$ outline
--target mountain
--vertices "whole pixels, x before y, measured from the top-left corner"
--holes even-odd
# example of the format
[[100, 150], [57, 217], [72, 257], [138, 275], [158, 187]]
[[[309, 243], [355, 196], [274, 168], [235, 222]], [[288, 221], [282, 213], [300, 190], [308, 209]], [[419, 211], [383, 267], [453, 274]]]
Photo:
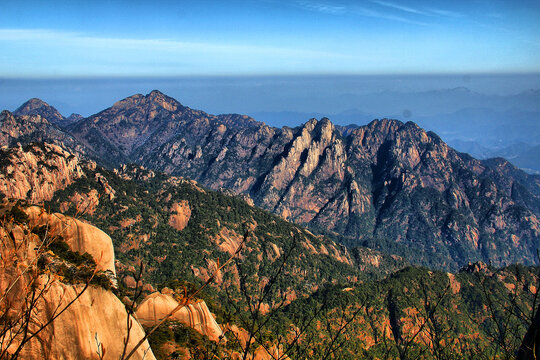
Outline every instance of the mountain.
[[[453, 358], [480, 352], [489, 358], [512, 357], [534, 315], [538, 288], [538, 268], [516, 265], [501, 269], [468, 260], [485, 259], [496, 265], [511, 262], [534, 262], [539, 238], [540, 178], [526, 174], [501, 158], [480, 161], [452, 149], [435, 134], [425, 131], [412, 122], [382, 119], [361, 127], [337, 127], [328, 119], [313, 119], [296, 128], [271, 128], [244, 115], [211, 115], [185, 107], [173, 99], [155, 91], [148, 95], [131, 97], [58, 133], [79, 138], [78, 143], [90, 152], [106, 157], [109, 165], [125, 160], [147, 165], [150, 169], [134, 164], [106, 168], [68, 151], [60, 139], [56, 145], [44, 142], [16, 145], [27, 133], [39, 140], [41, 130], [53, 125], [39, 115], [14, 116], [5, 112], [7, 142], [9, 146], [0, 152], [0, 191], [3, 195], [0, 288], [5, 289], [28, 263], [37, 265], [26, 274], [55, 279], [38, 308], [54, 308], [58, 300], [73, 300], [88, 280], [90, 290], [26, 351], [38, 350], [27, 358], [48, 358], [42, 354], [50, 349], [52, 357], [83, 358], [99, 355], [99, 343], [117, 359], [132, 303], [138, 310], [134, 340], [142, 337], [141, 323], [152, 327], [167, 311], [185, 302], [186, 306], [150, 336], [149, 343], [158, 359], [211, 355], [215, 358], [268, 358], [271, 352], [294, 358], [322, 358], [325, 354], [340, 358]], [[0, 310], [9, 311], [22, 292], [16, 290]], [[432, 268], [409, 267], [403, 257]], [[467, 264], [458, 274], [434, 269], [455, 269]], [[43, 203], [43, 208], [23, 205], [25, 201]], [[284, 220], [310, 225], [312, 231]], [[103, 314], [109, 314], [115, 321], [103, 321]], [[277, 212], [279, 217], [254, 205]], [[7, 255], [20, 252], [20, 259]], [[202, 184], [177, 174], [200, 180]]]
[[15, 115], [21, 116], [24, 115], [39, 115], [43, 118], [47, 119], [51, 123], [63, 128], [84, 118], [78, 114], [72, 114], [67, 118], [60, 114], [60, 113], [57, 109], [40, 99], [32, 98], [23, 104], [12, 113]]
[[66, 118], [59, 113], [58, 110], [40, 99], [32, 98], [23, 104], [12, 113], [15, 115], [39, 115], [43, 118], [47, 119], [51, 123], [59, 125], [65, 122]]
[[[233, 254], [242, 241], [245, 231], [249, 234], [243, 266], [259, 268], [262, 276], [279, 257], [289, 252], [292, 271], [299, 273], [286, 285], [293, 293], [306, 295], [319, 285], [333, 279], [348, 281], [381, 276], [405, 265], [406, 261], [365, 248], [349, 249], [323, 236], [317, 236], [298, 226], [289, 223], [236, 197], [204, 189], [191, 180], [168, 176], [135, 166], [125, 166], [111, 171], [48, 144], [36, 144], [21, 148], [10, 149], [1, 154], [4, 160], [0, 165], [0, 192], [6, 198], [43, 203], [48, 209], [87, 220], [108, 232], [113, 240], [117, 256], [124, 264], [119, 270], [121, 276], [126, 276], [126, 268], [137, 265], [137, 259], [144, 260], [147, 270], [144, 280], [156, 287], [171, 279], [181, 279], [195, 283], [206, 280], [208, 269], [216, 266], [215, 259], [223, 259]], [[224, 276], [223, 283], [235, 280]], [[188, 262], [191, 267], [179, 267]]]
[[105, 160], [116, 165], [133, 160], [142, 154], [148, 153], [178, 134], [183, 133], [194, 140], [204, 137], [207, 131], [217, 129], [220, 125], [234, 128], [255, 126], [257, 123], [249, 117], [234, 114], [214, 116], [184, 106], [177, 101], [157, 91], [153, 91], [146, 96], [138, 94], [115, 103], [112, 107], [78, 122], [67, 127], [68, 131]]
[[25, 145], [34, 142], [46, 142], [60, 146], [73, 152], [79, 154], [90, 154], [87, 148], [72, 136], [59, 127], [40, 115], [24, 115], [18, 116], [13, 114], [6, 110], [0, 112], [0, 147], [12, 147], [18, 144]]
[[[226, 189], [248, 197], [258, 206], [271, 211], [286, 219], [326, 234], [343, 243], [352, 246], [362, 245], [402, 256], [416, 263], [444, 269], [457, 269], [470, 261], [484, 260], [500, 265], [516, 262], [534, 263], [539, 245], [538, 210], [540, 198], [538, 179], [521, 172], [506, 162], [489, 162], [476, 160], [449, 147], [436, 134], [425, 131], [413, 123], [386, 119], [374, 121], [363, 127], [338, 128], [328, 119], [313, 119], [296, 128], [273, 128], [242, 115], [212, 115], [186, 107], [157, 90], [147, 95], [135, 95], [118, 102], [110, 108], [67, 127], [67, 131], [109, 164], [135, 162], [148, 168], [193, 179], [214, 190]], [[465, 90], [455, 90], [461, 95]]]
[[464, 108], [454, 112], [448, 113], [443, 113], [432, 116], [421, 116], [415, 117], [415, 121], [425, 128], [436, 132], [441, 135], [444, 139], [456, 139], [472, 141], [477, 141], [483, 146], [490, 148], [503, 148], [519, 142], [534, 144], [540, 144], [540, 112], [536, 111], [526, 111], [513, 108], [507, 109], [503, 111], [497, 111], [490, 108], [474, 108]]
[[[237, 358], [245, 351], [260, 359], [272, 358], [261, 354], [287, 352], [288, 358], [319, 358], [335, 343], [332, 353], [338, 358], [397, 358], [401, 352], [413, 358], [435, 359], [444, 354], [461, 357], [472, 351], [481, 351], [494, 357], [515, 351], [528, 325], [518, 311], [530, 313], [538, 286], [538, 268], [517, 266], [498, 270], [481, 263], [471, 264], [455, 274], [414, 267], [403, 268], [403, 262], [368, 249], [347, 250], [328, 239], [286, 222], [237, 198], [203, 188], [191, 180], [168, 176], [136, 166], [126, 166], [110, 171], [44, 144], [9, 149], [0, 171], [17, 168], [17, 180], [36, 178], [44, 184], [51, 174], [35, 172], [31, 166], [15, 167], [25, 161], [52, 165], [73, 162], [71, 181], [56, 189], [46, 208], [73, 214], [49, 213], [42, 208], [4, 200], [0, 213], [3, 219], [0, 285], [4, 290], [18, 273], [11, 273], [13, 257], [8, 255], [12, 245], [20, 252], [18, 270], [39, 258], [36, 274], [42, 279], [55, 278], [49, 285], [43, 280], [47, 290], [37, 304], [40, 309], [55, 309], [58, 304], [74, 303], [33, 341], [24, 346], [21, 359], [93, 357], [100, 343], [110, 356], [119, 358], [126, 333], [127, 308], [136, 298], [136, 319], [130, 332], [129, 349], [144, 335], [145, 328], [155, 325], [183, 299], [216, 274], [200, 298], [187, 303], [167, 322], [160, 326], [139, 351], [135, 358], [161, 359], [211, 352], [218, 358]], [[242, 241], [241, 230], [248, 228], [250, 234], [244, 248], [226, 269], [216, 271], [222, 259], [228, 259]], [[147, 270], [138, 282], [132, 276], [141, 260]], [[25, 199], [24, 193], [6, 190], [5, 182], [0, 184], [7, 197]], [[504, 169], [505, 161], [491, 164], [508, 177], [515, 168]], [[89, 287], [78, 297], [95, 265], [100, 271], [90, 281]], [[11, 310], [23, 292], [17, 291], [7, 300]], [[36, 318], [43, 324], [50, 312], [41, 310]], [[502, 321], [514, 331], [497, 333]], [[499, 335], [504, 343], [492, 342], [493, 335]], [[144, 296], [135, 298], [139, 288]], [[107, 231], [110, 237], [90, 222]]]
[[524, 149], [524, 151], [518, 153], [516, 157], [511, 160], [517, 166], [531, 172], [535, 172], [536, 174], [540, 174], [540, 145], [536, 145], [529, 148]]

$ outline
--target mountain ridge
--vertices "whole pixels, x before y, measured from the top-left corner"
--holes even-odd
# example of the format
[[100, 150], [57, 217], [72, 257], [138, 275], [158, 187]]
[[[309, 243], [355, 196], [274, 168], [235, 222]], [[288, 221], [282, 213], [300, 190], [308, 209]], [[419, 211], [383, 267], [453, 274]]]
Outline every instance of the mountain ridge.
[[[537, 179], [521, 172], [505, 162], [481, 161], [457, 152], [444, 143], [435, 133], [425, 131], [415, 124], [386, 119], [373, 121], [365, 126], [343, 130], [327, 119], [313, 119], [298, 127], [273, 128], [242, 115], [211, 115], [199, 110], [193, 110], [158, 91], [145, 95], [135, 95], [119, 101], [109, 108], [69, 126], [67, 130], [109, 164], [133, 162], [171, 174], [189, 177], [215, 190], [226, 189], [251, 198], [256, 205], [293, 221], [324, 232], [349, 245], [364, 245], [381, 249], [389, 246], [399, 255], [416, 256], [419, 263], [431, 266], [455, 269], [470, 261], [482, 260], [501, 265], [524, 258], [526, 262], [534, 262], [539, 235], [538, 223], [539, 183]], [[503, 249], [495, 243], [506, 244]]]

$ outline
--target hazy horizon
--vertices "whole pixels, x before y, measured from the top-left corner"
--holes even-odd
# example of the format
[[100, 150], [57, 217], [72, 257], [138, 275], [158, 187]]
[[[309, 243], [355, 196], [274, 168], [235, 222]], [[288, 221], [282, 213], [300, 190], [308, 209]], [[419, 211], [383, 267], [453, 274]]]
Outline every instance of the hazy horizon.
[[[39, 98], [55, 107], [65, 116], [76, 113], [88, 116], [107, 108], [117, 101], [137, 93], [146, 94], [155, 89], [175, 98], [186, 106], [212, 113], [236, 113], [279, 112], [288, 111], [333, 114], [353, 110], [380, 116], [386, 115], [376, 107], [384, 108], [385, 97], [381, 96], [381, 103], [375, 107], [373, 101], [362, 103], [364, 97], [370, 95], [394, 93], [403, 95], [463, 88], [482, 95], [493, 96], [509, 96], [540, 89], [540, 73], [529, 74], [401, 75], [320, 75], [300, 76], [172, 77], [155, 77], [147, 78], [137, 77], [21, 79], [0, 78], [0, 108], [12, 111], [31, 98]], [[449, 109], [468, 107], [457, 104], [449, 104]], [[389, 104], [387, 110], [393, 107]]]

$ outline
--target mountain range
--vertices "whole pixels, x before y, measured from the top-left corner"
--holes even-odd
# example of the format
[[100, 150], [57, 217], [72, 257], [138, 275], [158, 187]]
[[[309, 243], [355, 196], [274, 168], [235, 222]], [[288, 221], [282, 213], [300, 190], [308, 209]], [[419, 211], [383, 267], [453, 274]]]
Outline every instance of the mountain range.
[[[442, 139], [459, 151], [468, 153], [479, 159], [486, 159], [492, 157], [502, 157], [510, 161], [515, 165], [531, 173], [540, 172], [540, 158], [529, 152], [531, 148], [540, 146], [540, 114], [539, 110], [526, 111], [513, 107], [506, 109], [498, 110], [491, 108], [467, 107], [455, 111], [447, 112], [441, 110], [434, 114], [416, 114], [407, 109], [401, 112], [391, 113], [392, 117], [412, 120], [425, 129], [436, 132]], [[255, 112], [250, 114], [255, 118], [276, 126], [283, 126], [293, 124], [300, 124], [306, 119], [328, 117], [337, 125], [354, 128], [367, 124], [377, 116], [355, 109], [351, 109], [347, 111], [331, 114], [295, 112]]]
[[[364, 126], [335, 126], [328, 118], [312, 119], [297, 127], [274, 128], [241, 114], [213, 115], [191, 109], [156, 90], [147, 95], [133, 95], [90, 117], [66, 119], [48, 104], [33, 98], [13, 114], [4, 110], [0, 115], [0, 214], [3, 218], [1, 288], [19, 275], [9, 269], [37, 265], [26, 278], [55, 279], [39, 306], [54, 307], [63, 300], [62, 290], [72, 300], [88, 280], [89, 290], [58, 320], [24, 348], [22, 359], [100, 357], [100, 341], [111, 357], [121, 358], [126, 324], [135, 306], [136, 326], [129, 347], [172, 309], [187, 298], [184, 308], [149, 337], [136, 358], [188, 358], [207, 357], [269, 359], [279, 354], [291, 359], [322, 358], [329, 353], [338, 358], [475, 358], [479, 352], [488, 358], [513, 357], [534, 317], [539, 284], [538, 267], [516, 265], [495, 269], [511, 263], [537, 264], [540, 233], [540, 177], [526, 173], [501, 158], [477, 160], [448, 146], [439, 136], [412, 123], [389, 119], [375, 120]], [[25, 294], [17, 290], [0, 307], [5, 312]], [[102, 318], [104, 312], [119, 321], [110, 323]], [[47, 313], [37, 312], [41, 323], [47, 320]], [[6, 255], [15, 251], [19, 264]]]
[[[109, 167], [116, 167], [125, 163], [136, 163], [150, 169], [190, 178], [210, 188], [242, 195], [259, 207], [272, 211], [283, 218], [308, 227], [348, 246], [366, 246], [402, 256], [413, 262], [443, 269], [456, 269], [471, 261], [482, 260], [501, 265], [517, 262], [535, 263], [539, 237], [540, 181], [538, 177], [526, 174], [502, 159], [480, 161], [452, 149], [434, 133], [425, 131], [413, 123], [386, 119], [373, 121], [365, 126], [346, 128], [336, 126], [328, 119], [313, 119], [295, 128], [273, 128], [242, 114], [212, 115], [188, 107], [158, 91], [131, 96], [96, 114], [69, 124], [57, 116], [46, 124], [49, 139], [61, 142]], [[25, 136], [9, 136], [6, 141], [29, 142], [42, 132], [39, 123], [58, 112], [48, 105], [31, 106], [28, 102], [18, 109], [19, 118], [35, 125], [25, 127]], [[14, 117], [8, 112], [3, 112], [3, 125]]]

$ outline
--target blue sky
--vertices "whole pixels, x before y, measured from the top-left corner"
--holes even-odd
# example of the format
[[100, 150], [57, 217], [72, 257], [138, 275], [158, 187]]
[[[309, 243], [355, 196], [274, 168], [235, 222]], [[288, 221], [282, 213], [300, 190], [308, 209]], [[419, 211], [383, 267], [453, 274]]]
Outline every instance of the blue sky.
[[465, 1], [414, 0], [314, 1], [309, 0], [193, 1], [67, 1], [51, 0], [45, 1], [3, 0], [0, 15], [0, 77], [147, 76], [204, 75], [321, 74], [496, 73], [540, 72], [540, 1], [469, 0]]

